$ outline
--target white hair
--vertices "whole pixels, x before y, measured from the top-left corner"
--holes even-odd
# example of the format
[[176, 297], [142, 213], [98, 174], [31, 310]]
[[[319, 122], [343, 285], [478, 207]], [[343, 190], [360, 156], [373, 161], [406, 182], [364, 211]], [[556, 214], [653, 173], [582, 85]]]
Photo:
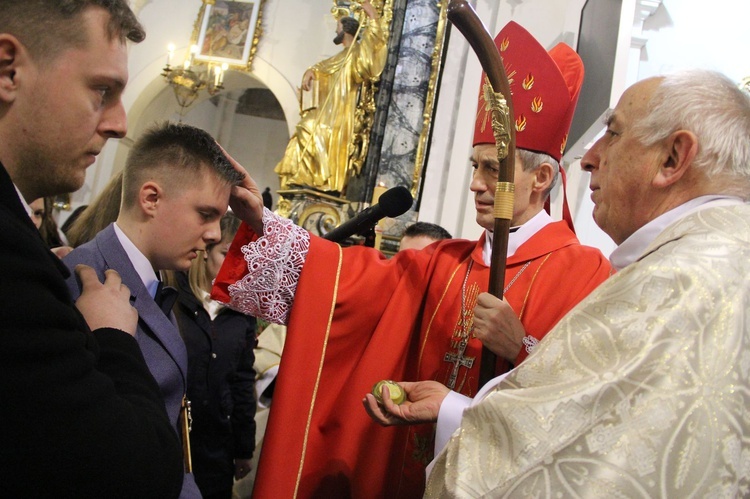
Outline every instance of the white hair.
[[544, 193], [544, 200], [549, 196], [552, 189], [555, 185], [559, 176], [560, 164], [555, 158], [545, 153], [535, 152], [519, 148], [518, 151], [523, 166], [523, 170], [528, 172], [533, 171], [540, 167], [542, 164], [547, 163], [551, 165], [553, 169], [553, 177], [551, 183]]
[[750, 95], [721, 73], [707, 70], [686, 70], [665, 76], [651, 98], [648, 113], [634, 128], [634, 133], [644, 145], [649, 146], [667, 138], [670, 134], [678, 130], [688, 130], [698, 137], [698, 152], [693, 163], [696, 168], [700, 169], [710, 178], [726, 178], [732, 189], [744, 197], [750, 196]]

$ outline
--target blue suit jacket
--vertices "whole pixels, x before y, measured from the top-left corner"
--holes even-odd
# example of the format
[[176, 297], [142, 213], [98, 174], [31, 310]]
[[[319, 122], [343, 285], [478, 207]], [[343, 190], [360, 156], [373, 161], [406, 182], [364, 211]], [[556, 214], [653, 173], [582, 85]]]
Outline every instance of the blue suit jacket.
[[[173, 313], [168, 318], [151, 296], [142, 281], [117, 237], [113, 225], [109, 225], [91, 241], [77, 248], [64, 258], [63, 262], [72, 270], [77, 264], [84, 264], [93, 267], [102, 282], [105, 270], [114, 269], [119, 273], [123, 282], [131, 291], [131, 302], [138, 312], [139, 316], [136, 338], [150, 371], [156, 380], [161, 390], [169, 418], [180, 436], [178, 422], [182, 399], [186, 391], [187, 365], [187, 351], [176, 324]], [[181, 497], [201, 497], [191, 475], [184, 482]], [[66, 281], [75, 300], [80, 294], [80, 287], [74, 275]]]

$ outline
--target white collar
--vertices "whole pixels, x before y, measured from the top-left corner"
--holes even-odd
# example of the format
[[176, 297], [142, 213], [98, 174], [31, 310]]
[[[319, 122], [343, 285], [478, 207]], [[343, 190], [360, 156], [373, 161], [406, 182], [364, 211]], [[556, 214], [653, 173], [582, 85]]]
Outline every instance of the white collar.
[[33, 214], [33, 213], [31, 208], [27, 202], [25, 200], [21, 192], [15, 183], [13, 185], [21, 202], [22, 205], [29, 216], [31, 219]]
[[635, 262], [643, 253], [651, 242], [670, 225], [688, 215], [700, 210], [717, 206], [725, 206], [745, 203], [742, 199], [737, 197], [718, 195], [707, 195], [695, 198], [659, 216], [636, 231], [614, 250], [610, 256], [610, 262], [618, 271]]
[[[517, 227], [517, 230], [510, 232], [509, 236], [507, 257], [513, 256], [520, 246], [529, 240], [534, 235], [547, 225], [555, 221], [547, 214], [545, 210], [541, 210], [539, 213], [522, 225]], [[493, 233], [489, 231], [485, 231], [486, 235], [483, 251], [483, 260], [486, 266], [490, 266], [492, 247]]]
[[147, 258], [143, 254], [119, 227], [115, 221], [114, 226], [115, 233], [118, 239], [129, 259], [142, 281], [147, 290], [152, 298], [154, 297], [159, 283], [159, 279], [153, 267]]

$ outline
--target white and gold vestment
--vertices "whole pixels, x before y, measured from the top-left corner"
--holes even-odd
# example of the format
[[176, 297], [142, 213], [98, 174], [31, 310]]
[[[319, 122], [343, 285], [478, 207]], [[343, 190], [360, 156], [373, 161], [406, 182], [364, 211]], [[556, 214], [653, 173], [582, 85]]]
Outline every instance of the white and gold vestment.
[[539, 344], [536, 351], [483, 400], [464, 412], [462, 424], [436, 462], [429, 479], [426, 497], [734, 497], [750, 495], [750, 224], [750, 204], [701, 209], [671, 225], [655, 239], [637, 261], [606, 281], [566, 316]]

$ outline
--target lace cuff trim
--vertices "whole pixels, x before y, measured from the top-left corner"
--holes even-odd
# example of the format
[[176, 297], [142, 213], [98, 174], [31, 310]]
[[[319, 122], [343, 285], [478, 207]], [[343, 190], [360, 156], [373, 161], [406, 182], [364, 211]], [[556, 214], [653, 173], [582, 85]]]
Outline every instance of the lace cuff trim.
[[528, 335], [521, 339], [527, 353], [530, 354], [535, 350], [539, 342], [539, 340], [532, 336]]
[[253, 242], [249, 243], [241, 248], [244, 258], [247, 263], [247, 273], [242, 279], [228, 287], [232, 308], [273, 323], [286, 324], [294, 298], [300, 274], [310, 247], [310, 234], [290, 220], [279, 216], [264, 207], [263, 218], [263, 235]]

